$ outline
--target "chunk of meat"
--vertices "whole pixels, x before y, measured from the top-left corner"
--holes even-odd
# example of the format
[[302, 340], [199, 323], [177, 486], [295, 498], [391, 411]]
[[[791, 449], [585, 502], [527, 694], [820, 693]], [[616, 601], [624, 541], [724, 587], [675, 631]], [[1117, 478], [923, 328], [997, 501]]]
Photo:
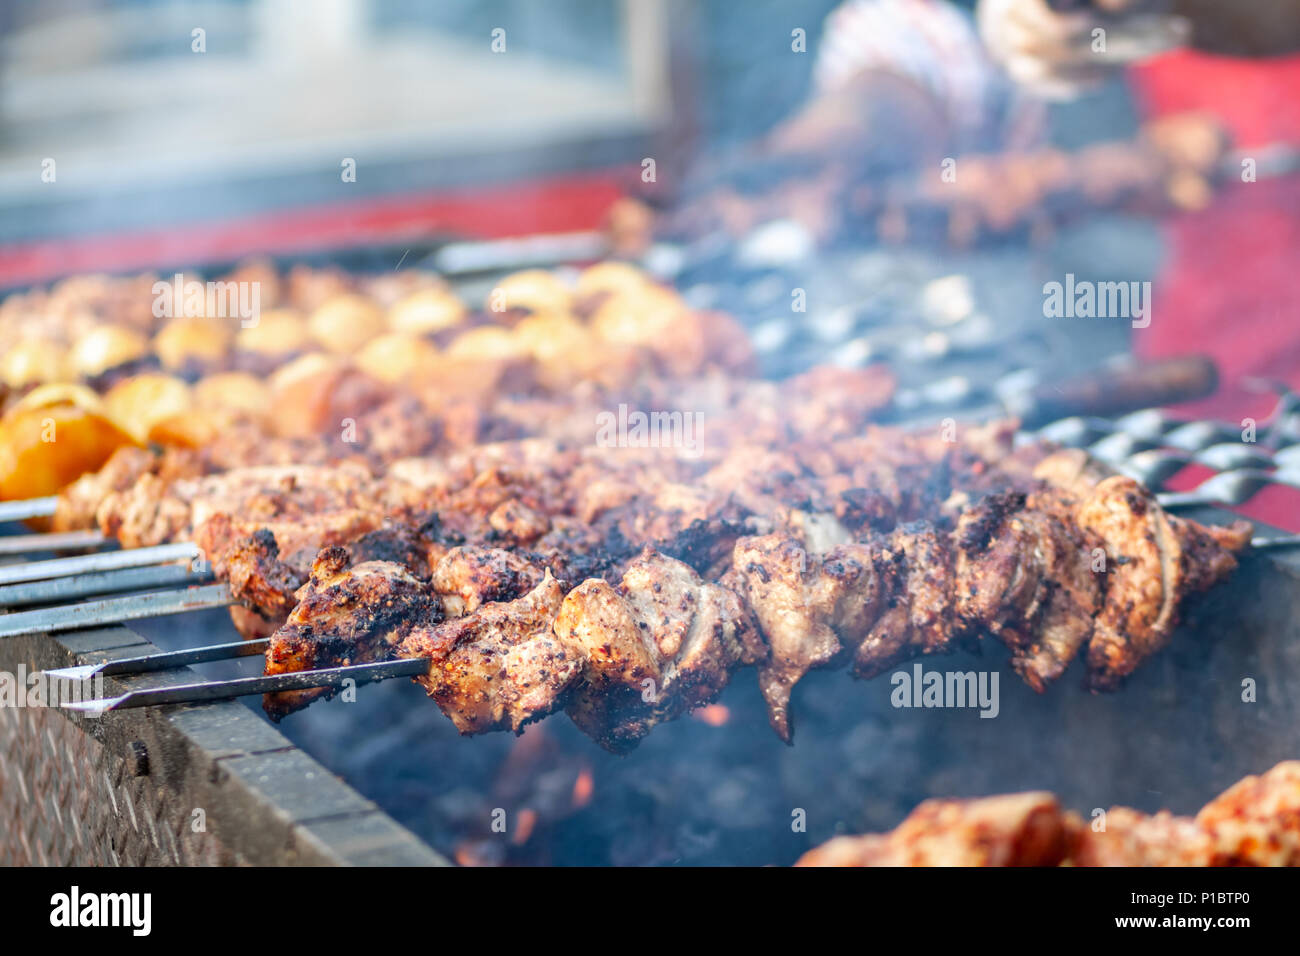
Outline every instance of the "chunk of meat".
[[964, 867], [1055, 866], [1067, 859], [1077, 838], [1077, 825], [1063, 814], [1051, 793], [1032, 792], [970, 800], [928, 800], [918, 806], [900, 825], [888, 834], [835, 838], [800, 857], [797, 866], [959, 866]]
[[402, 643], [401, 657], [429, 657], [429, 673], [416, 679], [463, 735], [507, 728], [518, 733], [529, 722], [541, 718], [562, 705], [565, 692], [583, 674], [584, 654], [551, 631], [564, 597], [563, 587], [548, 572], [534, 589], [513, 601], [483, 604], [472, 612], [436, 626], [416, 626]]
[[[339, 546], [323, 549], [312, 567], [310, 578], [298, 594], [299, 602], [284, 625], [274, 635], [265, 656], [267, 675], [391, 659], [414, 628], [436, 624], [442, 617], [441, 604], [427, 583], [419, 580], [403, 566], [377, 560], [349, 567], [347, 551]], [[334, 688], [316, 688], [265, 695], [263, 708], [275, 720], [320, 698], [334, 695]]]
[[485, 604], [514, 600], [537, 586], [543, 578], [543, 570], [517, 552], [477, 546], [458, 546], [448, 551], [438, 562], [432, 573], [433, 588], [441, 595], [447, 617], [458, 617], [472, 613]]
[[1148, 657], [1166, 645], [1177, 622], [1179, 604], [1188, 593], [1206, 588], [1236, 567], [1235, 558], [1220, 543], [1245, 545], [1250, 527], [1244, 524], [1213, 533], [1169, 514], [1159, 507], [1151, 493], [1131, 478], [1116, 475], [1100, 481], [1076, 510], [1079, 527], [1102, 541], [1107, 557], [1107, 592], [1104, 606], [1097, 617], [1087, 653], [1093, 687], [1112, 688]]
[[735, 584], [746, 599], [770, 650], [767, 661], [759, 668], [759, 686], [767, 704], [770, 724], [780, 737], [789, 743], [793, 731], [789, 706], [792, 688], [811, 669], [830, 665], [844, 649], [838, 634], [861, 635], [879, 619], [883, 591], [875, 559], [866, 546], [844, 545], [824, 557], [809, 554], [804, 542], [787, 534], [777, 533], [741, 539], [734, 550]]
[[568, 594], [553, 627], [556, 637], [579, 650], [586, 657], [582, 683], [575, 689], [566, 711], [579, 728], [616, 753], [629, 749], [659, 723], [674, 718], [715, 698], [729, 680], [731, 670], [739, 664], [753, 664], [767, 655], [741, 599], [727, 587], [704, 583], [689, 565], [647, 548], [627, 569], [617, 587], [602, 580], [588, 580]]
[[1215, 850], [1214, 865], [1300, 866], [1300, 761], [1288, 761], [1279, 764], [1263, 775], [1246, 777], [1205, 806], [1196, 817], [1196, 824], [1211, 833]]

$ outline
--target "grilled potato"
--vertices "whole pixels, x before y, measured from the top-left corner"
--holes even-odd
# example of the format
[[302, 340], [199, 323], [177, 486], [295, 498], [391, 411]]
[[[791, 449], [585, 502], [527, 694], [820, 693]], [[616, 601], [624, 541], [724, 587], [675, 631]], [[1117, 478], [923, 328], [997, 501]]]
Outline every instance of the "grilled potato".
[[566, 353], [580, 354], [592, 345], [590, 333], [583, 324], [568, 314], [536, 313], [521, 320], [512, 332], [521, 348], [540, 361], [550, 360]]
[[195, 408], [176, 415], [170, 416], [151, 425], [148, 434], [148, 441], [155, 444], [194, 449], [200, 448], [217, 440], [221, 431], [222, 420], [220, 415], [212, 410]]
[[117, 448], [134, 443], [134, 438], [106, 416], [99, 398], [87, 389], [77, 386], [48, 386], [31, 392], [0, 420], [0, 499], [20, 499], [54, 494], [83, 474], [99, 469]]
[[529, 352], [524, 342], [509, 329], [497, 326], [482, 326], [464, 332], [451, 342], [446, 351], [448, 357], [456, 359], [508, 359], [526, 357]]
[[161, 373], [143, 373], [124, 380], [111, 388], [104, 398], [104, 406], [108, 415], [140, 443], [147, 441], [154, 425], [189, 411], [193, 405], [191, 389], [184, 381]]
[[43, 339], [28, 339], [4, 350], [0, 360], [0, 376], [5, 384], [13, 388], [21, 388], [31, 385], [58, 381], [66, 376], [66, 360], [63, 348], [53, 342]]
[[145, 336], [135, 330], [119, 326], [105, 325], [93, 329], [79, 338], [73, 346], [69, 357], [72, 372], [84, 377], [93, 377], [108, 370], [140, 358], [148, 353], [149, 343]]
[[298, 359], [277, 371], [271, 378], [272, 403], [276, 411], [271, 423], [278, 434], [288, 437], [325, 436], [341, 427], [345, 418], [355, 419], [387, 397], [387, 388], [341, 356], [313, 353]]
[[414, 292], [401, 299], [389, 311], [387, 317], [388, 326], [392, 331], [417, 335], [438, 331], [461, 324], [467, 315], [467, 310], [463, 303], [445, 288], [429, 288]]
[[[600, 339], [612, 343], [639, 345], [650, 345], [661, 343], [664, 332], [672, 326], [678, 316], [687, 311], [686, 305], [676, 293], [664, 287], [648, 285], [642, 288], [615, 294], [604, 299], [591, 317], [592, 329]], [[666, 347], [672, 343], [662, 342]]]
[[192, 391], [195, 406], [206, 412], [216, 413], [217, 419], [228, 419], [241, 416], [260, 417], [270, 412], [273, 407], [271, 387], [257, 376], [244, 372], [229, 372], [207, 376], [194, 385]]
[[650, 277], [642, 270], [630, 264], [617, 261], [604, 261], [591, 266], [580, 273], [575, 288], [575, 296], [582, 298], [609, 293], [625, 293], [638, 291], [653, 283]]
[[238, 350], [265, 355], [284, 355], [311, 348], [311, 333], [306, 320], [297, 312], [287, 309], [277, 309], [262, 313], [257, 324], [248, 328], [241, 328], [236, 336], [235, 345]]
[[232, 332], [227, 320], [208, 318], [179, 318], [171, 321], [154, 337], [154, 350], [165, 369], [180, 369], [192, 361], [200, 363], [218, 362], [225, 356], [231, 344]]
[[372, 300], [356, 293], [345, 293], [329, 298], [313, 312], [309, 320], [310, 332], [316, 343], [328, 351], [343, 355], [355, 354], [361, 347], [384, 332], [386, 328], [384, 313]]
[[390, 333], [371, 340], [356, 357], [358, 367], [378, 380], [392, 384], [399, 384], [408, 380], [422, 369], [427, 370], [438, 356], [438, 349], [432, 343], [415, 335], [396, 333]]
[[551, 272], [542, 270], [526, 270], [506, 276], [489, 293], [485, 307], [489, 313], [498, 314], [520, 310], [530, 312], [566, 312], [570, 309], [571, 290]]

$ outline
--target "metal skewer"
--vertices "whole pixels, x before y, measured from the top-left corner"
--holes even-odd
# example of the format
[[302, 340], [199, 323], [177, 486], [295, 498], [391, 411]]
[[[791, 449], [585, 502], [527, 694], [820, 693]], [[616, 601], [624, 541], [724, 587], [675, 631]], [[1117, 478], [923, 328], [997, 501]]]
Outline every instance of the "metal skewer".
[[[341, 686], [346, 682], [367, 683], [405, 676], [419, 676], [427, 671], [429, 659], [421, 657], [292, 672], [278, 675], [211, 681], [132, 691], [110, 698], [64, 702], [62, 706], [97, 716], [119, 709], [166, 704], [198, 703], [285, 691]], [[262, 654], [270, 647], [270, 638], [227, 643], [44, 671], [47, 677], [63, 680], [87, 680], [98, 675], [117, 676], [159, 671], [190, 665]], [[1251, 547], [1259, 549], [1300, 546], [1300, 534], [1252, 538]]]
[[47, 670], [42, 673], [48, 678], [60, 680], [88, 680], [97, 675], [114, 676], [160, 671], [200, 663], [262, 655], [269, 646], [270, 638], [244, 640], [181, 650]]
[[37, 581], [74, 575], [161, 564], [183, 560], [193, 561], [201, 556], [200, 549], [190, 542], [107, 552], [0, 567], [0, 585]]
[[56, 495], [47, 497], [0, 502], [0, 522], [20, 521], [32, 518], [53, 516], [56, 512], [59, 499]]
[[101, 532], [88, 530], [24, 535], [0, 536], [0, 555], [29, 553], [33, 552], [67, 550], [100, 547], [108, 542]]
[[53, 633], [177, 614], [195, 610], [227, 606], [233, 603], [229, 587], [223, 584], [115, 598], [23, 612], [0, 616], [0, 638], [43, 633]]
[[1295, 488], [1300, 487], [1300, 477], [1282, 472], [1268, 472], [1255, 469], [1239, 469], [1234, 471], [1222, 472], [1209, 478], [1197, 487], [1187, 492], [1168, 492], [1157, 495], [1157, 499], [1162, 507], [1169, 509], [1243, 504], [1269, 484]]
[[210, 583], [213, 579], [211, 572], [194, 572], [186, 565], [171, 564], [117, 570], [78, 576], [57, 578], [0, 587], [0, 609], [37, 605], [53, 605], [94, 596]]
[[340, 687], [350, 682], [357, 684], [374, 682], [404, 676], [411, 677], [426, 673], [430, 664], [427, 658], [411, 658], [265, 676], [195, 683], [159, 688], [130, 691], [115, 697], [62, 702], [61, 706], [95, 716], [119, 709], [167, 704], [199, 703], [247, 696], [324, 687]]

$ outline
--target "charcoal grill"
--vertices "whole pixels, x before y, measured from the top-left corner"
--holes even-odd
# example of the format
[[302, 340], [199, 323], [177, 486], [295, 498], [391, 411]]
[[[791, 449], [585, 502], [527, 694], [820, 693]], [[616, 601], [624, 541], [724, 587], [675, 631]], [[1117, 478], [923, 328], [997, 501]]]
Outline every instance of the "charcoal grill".
[[[557, 717], [521, 736], [462, 740], [406, 681], [362, 688], [357, 704], [320, 703], [277, 728], [237, 701], [123, 711], [96, 720], [55, 708], [0, 708], [4, 757], [0, 770], [0, 855], [10, 864], [443, 864], [453, 852], [461, 862], [784, 863], [837, 832], [887, 829], [924, 797], [1043, 788], [1079, 810], [1125, 802], [1144, 810], [1192, 811], [1232, 782], [1300, 751], [1300, 650], [1300, 554], [1278, 549], [1249, 554], [1231, 582], [1192, 603], [1180, 636], [1114, 695], [1089, 695], [1069, 676], [1041, 697], [1012, 679], [1003, 682], [1000, 718], [984, 722], [968, 712], [891, 710], [887, 681], [852, 682], [843, 673], [813, 672], [795, 698], [800, 720], [793, 749], [770, 738], [757, 689], [741, 678], [703, 718], [666, 724], [628, 758], [609, 757]], [[135, 624], [0, 638], [0, 671], [42, 670], [234, 639], [220, 612], [202, 611]], [[932, 356], [924, 382], [904, 383], [909, 420], [995, 414], [998, 390], [984, 387], [1034, 363], [1045, 374], [1043, 342], [1004, 335]], [[1123, 446], [1113, 465], [1135, 468], [1133, 455], [1169, 448], [1156, 412], [1119, 420], [1071, 419], [1054, 424], [1054, 436], [1099, 451]], [[1249, 468], [1285, 484], [1294, 468], [1294, 449], [1250, 461], [1219, 461], [1230, 474]], [[143, 589], [202, 582], [202, 570], [156, 565], [132, 569]], [[197, 672], [172, 671], [109, 681], [108, 691], [202, 680]], [[829, 318], [815, 349], [824, 357], [852, 341], [863, 320], [858, 315], [838, 332]], [[532, 842], [516, 828], [494, 840], [487, 819], [498, 809], [531, 822]], [[61, 581], [57, 603], [99, 596], [90, 575]], [[1275, 427], [1283, 442], [1295, 439], [1294, 405], [1284, 404]], [[1000, 667], [958, 654], [940, 665], [953, 670]], [[1203, 507], [1188, 514], [1210, 524], [1231, 519], [1228, 512]], [[1188, 461], [1204, 461], [1213, 428], [1202, 447], [1174, 449]], [[936, 368], [967, 386], [935, 388]], [[1254, 703], [1241, 699], [1247, 678], [1257, 685]], [[749, 318], [759, 327], [773, 320], [759, 308]], [[365, 796], [330, 772], [354, 780]]]

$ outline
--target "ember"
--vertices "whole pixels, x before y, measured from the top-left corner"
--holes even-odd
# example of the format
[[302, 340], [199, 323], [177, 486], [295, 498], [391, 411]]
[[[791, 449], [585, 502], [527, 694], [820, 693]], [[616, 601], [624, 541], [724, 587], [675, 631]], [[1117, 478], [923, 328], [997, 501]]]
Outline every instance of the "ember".
[[574, 784], [572, 795], [573, 804], [575, 808], [585, 807], [591, 800], [594, 788], [593, 776], [589, 768], [584, 767], [580, 772]]
[[730, 720], [730, 711], [725, 705], [717, 704], [711, 704], [700, 708], [693, 712], [692, 716], [699, 721], [713, 727], [722, 727]]

